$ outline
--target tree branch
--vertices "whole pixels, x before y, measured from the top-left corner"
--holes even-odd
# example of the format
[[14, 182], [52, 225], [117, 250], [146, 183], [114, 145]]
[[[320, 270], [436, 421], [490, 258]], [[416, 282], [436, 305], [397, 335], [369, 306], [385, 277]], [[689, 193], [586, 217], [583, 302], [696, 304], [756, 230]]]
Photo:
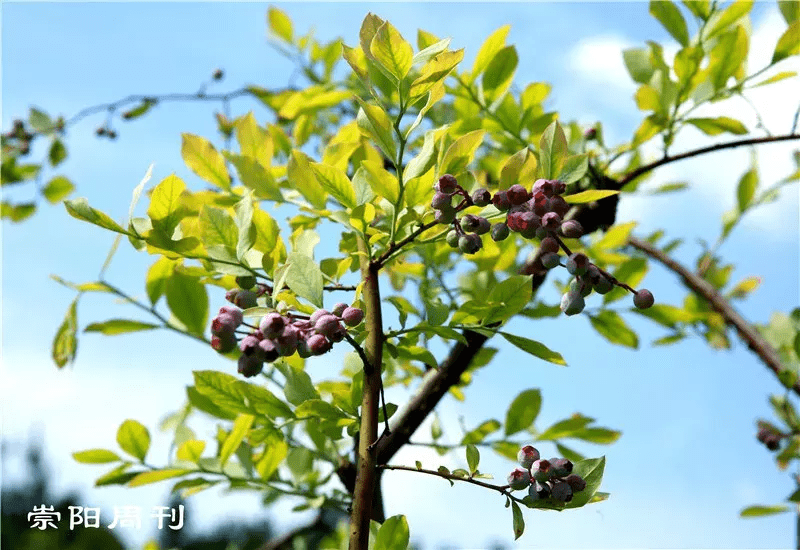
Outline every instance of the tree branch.
[[[727, 325], [735, 329], [739, 337], [761, 360], [777, 377], [786, 370], [777, 352], [755, 328], [743, 318], [717, 290], [709, 283], [680, 264], [649, 243], [635, 238], [629, 238], [629, 244], [660, 263], [681, 277], [685, 286], [708, 302], [712, 308], [724, 318]], [[800, 396], [800, 380], [789, 388]]]
[[793, 133], [786, 135], [761, 137], [759, 138], [752, 138], [717, 144], [689, 151], [676, 155], [663, 157], [663, 158], [648, 164], [643, 165], [633, 170], [617, 181], [619, 189], [636, 178], [661, 166], [681, 160], [709, 153], [742, 146], [762, 144], [800, 139], [800, 134]]
[[518, 501], [522, 500], [513, 496], [509, 490], [509, 485], [505, 485], [501, 486], [479, 481], [469, 477], [463, 477], [451, 474], [430, 470], [405, 466], [400, 466], [381, 464], [377, 467], [384, 470], [393, 470], [415, 472], [436, 476], [446, 480], [457, 481], [473, 484], [478, 486], [496, 491], [513, 500]]

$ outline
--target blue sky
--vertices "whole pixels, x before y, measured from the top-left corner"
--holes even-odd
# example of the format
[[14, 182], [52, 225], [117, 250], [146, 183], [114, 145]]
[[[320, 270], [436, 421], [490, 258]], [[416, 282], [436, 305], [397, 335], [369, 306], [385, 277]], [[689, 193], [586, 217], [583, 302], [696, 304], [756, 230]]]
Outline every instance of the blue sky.
[[[613, 446], [574, 445], [585, 454], [608, 457], [603, 489], [613, 494], [608, 502], [561, 514], [526, 512], [527, 531], [514, 547], [615, 548], [783, 548], [794, 544], [793, 516], [741, 521], [737, 512], [747, 504], [780, 502], [793, 488], [787, 473], [776, 470], [768, 452], [754, 440], [756, 417], [770, 417], [767, 394], [781, 390], [763, 366], [738, 342], [731, 351], [714, 352], [695, 339], [667, 349], [647, 345], [664, 332], [633, 314], [623, 314], [641, 338], [638, 352], [614, 347], [597, 337], [584, 317], [540, 321], [514, 320], [508, 330], [537, 339], [563, 354], [570, 366], [562, 369], [534, 360], [503, 343], [494, 363], [478, 372], [464, 404], [448, 399], [438, 411], [446, 432], [457, 442], [460, 422], [471, 428], [487, 418], [503, 418], [507, 404], [522, 390], [538, 386], [544, 395], [539, 429], [576, 411], [595, 417], [599, 424], [621, 430], [624, 436]], [[75, 367], [58, 372], [50, 359], [50, 342], [74, 294], [49, 280], [51, 272], [77, 282], [95, 279], [113, 236], [71, 218], [59, 207], [46, 207], [23, 225], [2, 224], [2, 397], [3, 435], [15, 440], [42, 438], [60, 490], [80, 489], [88, 506], [166, 505], [168, 483], [137, 489], [92, 489], [91, 483], [104, 469], [74, 464], [70, 453], [92, 447], [113, 447], [116, 428], [126, 417], [141, 420], [153, 433], [152, 463], [166, 463], [170, 436], [156, 432], [160, 417], [181, 405], [193, 368], [231, 370], [233, 365], [192, 341], [161, 332], [110, 338], [83, 334]], [[265, 4], [62, 4], [4, 3], [2, 7], [2, 128], [35, 105], [55, 114], [72, 115], [84, 107], [139, 93], [193, 92], [219, 66], [227, 77], [209, 91], [228, 91], [247, 84], [286, 86], [293, 66], [266, 45]], [[622, 67], [620, 50], [653, 39], [663, 42], [669, 55], [677, 49], [642, 3], [511, 3], [505, 4], [281, 3], [300, 33], [313, 26], [321, 40], [340, 36], [354, 46], [362, 17], [370, 10], [391, 22], [412, 42], [419, 26], [466, 49], [465, 66], [469, 67], [481, 41], [500, 25], [512, 24], [508, 41], [517, 45], [520, 61], [515, 82], [548, 81], [554, 85], [548, 106], [586, 125], [601, 119], [610, 143], [626, 140], [641, 120], [631, 97], [635, 89]], [[115, 122], [120, 137], [114, 142], [96, 140], [92, 131], [104, 121], [102, 115], [87, 119], [68, 131], [69, 156], [62, 168], [92, 205], [121, 220], [127, 215], [130, 193], [153, 162], [153, 184], [174, 171], [194, 187], [201, 185], [180, 159], [180, 133], [189, 132], [216, 139], [213, 104], [163, 104], [135, 123]], [[692, 263], [698, 252], [695, 238], [716, 239], [722, 213], [735, 203], [735, 183], [748, 166], [750, 152], [734, 151], [672, 165], [656, 173], [649, 185], [681, 179], [693, 183], [692, 192], [661, 197], [625, 198], [617, 219], [641, 221], [639, 236], [660, 227], [687, 242], [675, 254], [680, 261]], [[413, 537], [429, 549], [446, 543], [475, 548], [499, 539], [511, 544], [511, 518], [500, 497], [474, 488], [398, 471], [385, 476], [387, 513], [407, 513]], [[798, 307], [798, 196], [793, 186], [776, 202], [747, 218], [720, 252], [737, 266], [732, 279], [762, 275], [762, 287], [738, 309], [753, 322], [766, 323], [771, 313]], [[255, 497], [212, 493], [195, 496], [190, 521], [205, 527], [226, 518], [269, 516], [281, 529], [304, 521], [286, 505], [264, 512]], [[786, 133], [800, 93], [798, 78], [752, 95], [773, 133]], [[106, 277], [133, 295], [143, 296], [143, 275], [153, 259], [122, 245]], [[752, 67], [761, 67], [784, 25], [772, 2], [755, 4]], [[791, 173], [790, 145], [771, 145], [760, 149], [762, 185], [767, 186]], [[139, 313], [104, 296], [86, 296], [79, 309], [79, 324]], [[644, 284], [664, 303], [679, 304], [685, 293], [674, 275], [653, 264]], [[450, 459], [413, 446], [395, 457], [396, 464], [463, 465], [462, 454]], [[484, 452], [481, 469], [502, 479], [514, 465]], [[336, 351], [311, 365], [313, 375], [338, 372], [342, 355]], [[252, 110], [263, 123], [270, 115], [254, 101], [240, 98], [231, 105], [236, 115]], [[686, 149], [708, 143], [708, 138], [689, 132], [679, 137]], [[144, 530], [123, 532], [132, 543], [140, 544], [155, 533]], [[735, 104], [718, 107], [735, 111], [753, 128], [751, 112]], [[214, 424], [197, 422], [197, 434], [211, 440]], [[30, 198], [31, 189], [12, 189], [10, 199]], [[11, 463], [2, 476], [11, 481], [20, 471]], [[551, 285], [541, 296], [553, 302], [558, 298]], [[390, 391], [388, 400], [402, 403], [403, 393]], [[797, 71], [797, 59], [778, 68]], [[222, 295], [212, 296], [212, 308], [222, 304]], [[34, 159], [45, 155], [44, 147], [35, 147]], [[427, 441], [425, 427], [415, 439]], [[556, 452], [543, 444], [543, 455]]]

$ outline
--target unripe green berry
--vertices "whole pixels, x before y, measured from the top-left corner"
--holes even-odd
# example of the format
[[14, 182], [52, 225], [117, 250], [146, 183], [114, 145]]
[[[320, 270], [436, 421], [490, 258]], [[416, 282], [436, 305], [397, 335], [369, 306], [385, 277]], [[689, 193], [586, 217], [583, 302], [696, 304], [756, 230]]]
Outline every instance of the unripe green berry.
[[564, 294], [561, 301], [560, 308], [562, 312], [569, 316], [582, 312], [585, 307], [585, 302], [583, 296], [579, 293], [574, 293], [570, 291]]
[[498, 242], [506, 239], [509, 235], [509, 229], [506, 223], [497, 223], [492, 226], [491, 231], [491, 237], [494, 241]]
[[345, 303], [338, 303], [332, 308], [331, 312], [332, 314], [340, 317], [346, 308], [350, 307]]
[[541, 255], [541, 261], [544, 267], [548, 269], [551, 269], [559, 265], [560, 265], [560, 257], [558, 253], [553, 252], [549, 252]]
[[633, 301], [636, 308], [641, 309], [646, 309], [651, 307], [654, 303], [654, 298], [652, 294], [649, 290], [645, 289], [641, 289], [634, 294]]
[[579, 293], [583, 297], [588, 296], [592, 291], [592, 286], [589, 281], [581, 277], [575, 277], [571, 282], [569, 286], [569, 292]]
[[446, 237], [446, 241], [450, 247], [454, 248], [458, 248], [460, 235], [455, 229], [453, 229], [447, 233]]

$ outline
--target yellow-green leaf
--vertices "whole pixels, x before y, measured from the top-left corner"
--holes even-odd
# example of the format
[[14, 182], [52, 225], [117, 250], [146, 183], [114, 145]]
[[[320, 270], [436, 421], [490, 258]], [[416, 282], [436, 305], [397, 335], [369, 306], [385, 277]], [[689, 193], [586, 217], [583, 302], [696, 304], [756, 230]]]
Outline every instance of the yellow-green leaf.
[[189, 469], [162, 469], [164, 470], [147, 471], [139, 474], [132, 478], [128, 484], [129, 487], [137, 487], [184, 475], [196, 471]]
[[122, 423], [117, 432], [117, 442], [123, 450], [143, 462], [150, 447], [150, 434], [146, 427], [137, 421], [129, 419]]
[[793, 55], [800, 53], [800, 20], [793, 22], [782, 35], [779, 39], [774, 51], [771, 63], [776, 63]]
[[250, 429], [255, 418], [252, 414], [239, 414], [236, 419], [230, 432], [223, 443], [220, 450], [220, 463], [223, 467], [229, 458], [238, 448]]
[[120, 461], [121, 459], [117, 454], [112, 451], [104, 449], [92, 449], [88, 450], [73, 453], [73, 458], [78, 462], [92, 464], [106, 463]]
[[77, 297], [69, 307], [64, 319], [57, 332], [52, 345], [52, 356], [56, 365], [60, 368], [64, 366], [69, 362], [74, 361], [77, 348]]
[[204, 180], [226, 190], [230, 189], [231, 181], [225, 165], [224, 157], [219, 153], [209, 141], [202, 137], [193, 134], [183, 133], [182, 140], [181, 155], [187, 167]]
[[472, 70], [472, 78], [474, 79], [483, 72], [495, 56], [505, 45], [506, 38], [510, 30], [510, 25], [504, 25], [492, 33], [483, 43], [477, 53]]
[[439, 167], [439, 176], [449, 173], [454, 175], [464, 171], [472, 160], [477, 149], [482, 142], [485, 132], [484, 130], [474, 130], [460, 137], [452, 143], [445, 154]]
[[724, 132], [728, 132], [733, 134], [740, 135], [747, 134], [748, 130], [743, 123], [738, 120], [724, 116], [712, 118], [697, 118], [687, 119], [686, 122], [696, 127], [708, 135], [717, 135]]
[[205, 441], [199, 440], [187, 440], [181, 444], [177, 451], [176, 455], [178, 459], [193, 462], [197, 462], [201, 457], [206, 445]]
[[71, 193], [75, 188], [71, 181], [64, 176], [55, 176], [48, 182], [42, 190], [42, 193], [48, 201], [52, 204], [59, 202]]
[[396, 177], [387, 171], [381, 164], [376, 161], [365, 160], [361, 162], [361, 166], [365, 169], [368, 183], [370, 187], [376, 195], [383, 197], [393, 204], [397, 202], [400, 192], [399, 184]]
[[288, 43], [291, 43], [293, 38], [293, 28], [291, 20], [283, 11], [273, 6], [269, 6], [267, 15], [270, 32]]
[[175, 228], [187, 212], [182, 203], [181, 196], [187, 186], [177, 175], [173, 174], [164, 179], [156, 186], [151, 195], [151, 199], [147, 214], [152, 221], [154, 227], [160, 228], [167, 237], [171, 237]]
[[353, 208], [357, 206], [355, 194], [352, 184], [343, 171], [335, 167], [321, 163], [311, 163], [310, 167], [316, 177], [317, 182], [341, 204], [347, 208]]
[[436, 56], [423, 66], [418, 77], [411, 83], [409, 94], [412, 99], [420, 97], [426, 93], [438, 83], [444, 80], [450, 73], [463, 59], [464, 48], [454, 51], [442, 52]]
[[70, 215], [76, 218], [93, 224], [115, 232], [124, 234], [131, 235], [106, 214], [89, 206], [86, 198], [80, 198], [72, 200], [65, 200], [64, 205]]
[[317, 180], [315, 174], [311, 168], [311, 159], [304, 153], [298, 150], [292, 150], [287, 167], [287, 175], [290, 188], [295, 189], [301, 193], [306, 200], [313, 206], [318, 209], [325, 208], [327, 193]]
[[159, 325], [127, 319], [111, 319], [107, 321], [99, 323], [90, 323], [84, 330], [84, 332], [99, 332], [106, 335], [115, 335], [146, 330], [150, 330], [161, 327]]
[[564, 198], [569, 204], [578, 204], [587, 203], [599, 200], [619, 193], [619, 191], [611, 190], [589, 190], [570, 195], [565, 195]]
[[371, 41], [369, 49], [372, 56], [386, 72], [399, 82], [404, 78], [412, 66], [413, 48], [387, 20], [378, 29]]
[[393, 137], [393, 123], [387, 114], [380, 106], [368, 104], [359, 98], [357, 99], [361, 107], [357, 115], [357, 123], [359, 130], [374, 141], [380, 148], [388, 159], [394, 161], [397, 157], [396, 146]]
[[670, 0], [650, 0], [649, 13], [657, 19], [672, 36], [683, 46], [687, 46], [689, 42], [689, 36], [686, 22], [677, 7]]

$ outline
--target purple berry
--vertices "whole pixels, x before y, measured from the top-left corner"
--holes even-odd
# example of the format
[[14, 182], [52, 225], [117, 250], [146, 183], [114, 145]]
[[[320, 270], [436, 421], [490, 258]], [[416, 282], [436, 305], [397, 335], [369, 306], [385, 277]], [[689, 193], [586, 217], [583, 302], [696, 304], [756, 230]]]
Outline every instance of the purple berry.
[[291, 356], [297, 349], [298, 342], [300, 338], [300, 332], [292, 325], [285, 327], [282, 334], [275, 339], [275, 346], [279, 355], [286, 357]]
[[559, 248], [559, 242], [554, 238], [549, 236], [541, 240], [540, 247], [539, 247], [542, 254], [550, 252], [558, 252]]
[[581, 225], [578, 221], [574, 220], [567, 220], [561, 224], [560, 230], [563, 235], [568, 238], [580, 238], [583, 234], [583, 229]]
[[464, 232], [474, 232], [479, 225], [479, 217], [475, 215], [471, 214], [467, 214], [460, 219], [460, 226]]
[[243, 337], [239, 344], [240, 349], [244, 355], [260, 355], [259, 350], [259, 340], [256, 336], [251, 334]]
[[280, 355], [280, 354], [274, 342], [270, 339], [262, 339], [258, 344], [258, 346], [261, 350], [263, 354], [262, 357], [264, 361], [268, 362], [272, 362], [276, 360]]
[[569, 460], [565, 458], [554, 458], [550, 460], [550, 462], [553, 468], [554, 474], [557, 477], [563, 477], [568, 475], [572, 472], [573, 468], [573, 463]]
[[548, 200], [547, 205], [547, 209], [552, 212], [557, 214], [561, 217], [565, 216], [570, 209], [570, 205], [559, 195], [555, 195]]
[[552, 469], [551, 465], [549, 461], [545, 459], [536, 459], [532, 464], [531, 469], [531, 473], [533, 477], [536, 481], [543, 482], [549, 480], [552, 474]]
[[553, 485], [551, 492], [551, 497], [556, 501], [561, 503], [565, 503], [571, 501], [573, 496], [573, 491], [571, 487], [568, 483], [561, 481], [556, 481]]
[[634, 294], [633, 301], [636, 308], [641, 309], [646, 309], [651, 307], [654, 303], [654, 298], [652, 294], [649, 290], [645, 289], [641, 289]]
[[526, 470], [518, 468], [510, 473], [507, 478], [509, 486], [511, 490], [519, 490], [527, 488], [531, 482], [531, 474]]
[[312, 313], [309, 319], [312, 327], [321, 316], [330, 314], [331, 313], [324, 309], [319, 309]]
[[312, 355], [321, 355], [327, 352], [331, 349], [332, 345], [330, 341], [322, 335], [318, 334], [312, 336], [306, 340], [307, 346]]
[[441, 176], [438, 181], [435, 185], [436, 190], [442, 193], [452, 193], [456, 191], [458, 187], [458, 183], [456, 178], [450, 174], [446, 174]]
[[586, 273], [590, 264], [588, 257], [582, 253], [573, 253], [567, 258], [566, 267], [570, 274], [580, 276]]
[[464, 235], [459, 239], [459, 248], [463, 253], [468, 254], [473, 254], [478, 252], [482, 247], [482, 241], [481, 237], [475, 234], [470, 234]]
[[219, 314], [226, 314], [232, 316], [237, 326], [242, 324], [243, 320], [243, 316], [242, 312], [239, 308], [232, 306], [222, 306], [219, 311]]
[[348, 304], [344, 303], [338, 303], [332, 308], [331, 312], [332, 314], [337, 316], [341, 316], [344, 310], [348, 308]]
[[521, 185], [515, 184], [506, 190], [507, 197], [511, 205], [520, 205], [528, 201], [530, 197], [527, 190]]
[[482, 207], [486, 206], [491, 203], [492, 198], [490, 193], [487, 189], [479, 188], [472, 193], [471, 198], [472, 201], [475, 206]]
[[256, 356], [241, 355], [238, 360], [238, 372], [247, 378], [256, 376], [263, 370], [263, 361], [260, 355]]
[[363, 321], [364, 317], [364, 311], [359, 308], [350, 307], [344, 310], [342, 315], [342, 319], [346, 325], [350, 327], [354, 327], [358, 325]]
[[286, 325], [286, 321], [280, 314], [273, 312], [274, 313], [269, 313], [263, 316], [259, 324], [259, 328], [262, 332], [265, 338], [273, 339], [282, 333]]
[[485, 218], [478, 216], [478, 227], [474, 231], [477, 235], [482, 235], [490, 231], [491, 225], [489, 221]]
[[448, 194], [440, 192], [436, 192], [433, 197], [431, 204], [432, 208], [438, 210], [446, 210], [452, 208], [452, 196]]
[[339, 318], [331, 314], [327, 314], [320, 317], [316, 322], [314, 326], [316, 333], [324, 336], [329, 337], [335, 332], [340, 325]]
[[586, 486], [585, 480], [580, 476], [576, 474], [570, 474], [565, 478], [566, 483], [570, 485], [574, 492], [579, 492], [584, 490]]
[[451, 208], [446, 210], [436, 210], [434, 218], [437, 223], [444, 224], [448, 224], [452, 223], [455, 219], [456, 214], [456, 210]]
[[233, 351], [237, 345], [237, 340], [235, 334], [232, 332], [212, 336], [211, 343], [212, 348], [218, 352], [224, 354]]
[[591, 284], [587, 278], [581, 277], [575, 277], [571, 282], [569, 286], [569, 291], [571, 292], [580, 294], [584, 298], [590, 294], [593, 289]]
[[547, 482], [543, 482], [535, 481], [532, 485], [532, 490], [537, 493], [538, 498], [543, 499], [549, 498], [551, 493], [551, 484]]
[[238, 325], [234, 317], [226, 313], [221, 313], [212, 320], [211, 329], [212, 335], [219, 336], [227, 334], [233, 334]]
[[540, 459], [540, 454], [538, 450], [532, 446], [528, 445], [523, 447], [522, 447], [518, 453], [517, 458], [518, 462], [523, 468], [530, 469], [532, 465], [535, 461]]
[[497, 209], [501, 211], [507, 211], [511, 207], [511, 203], [507, 195], [506, 191], [497, 191], [492, 198], [492, 202]]
[[542, 227], [548, 230], [552, 231], [556, 230], [560, 227], [561, 223], [561, 219], [560, 215], [554, 212], [546, 212], [542, 217]]

